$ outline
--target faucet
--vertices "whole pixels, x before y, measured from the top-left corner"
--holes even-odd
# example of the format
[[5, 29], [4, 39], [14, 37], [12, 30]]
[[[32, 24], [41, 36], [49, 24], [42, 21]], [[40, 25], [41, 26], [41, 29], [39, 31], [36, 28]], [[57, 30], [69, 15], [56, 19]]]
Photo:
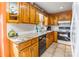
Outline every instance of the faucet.
[[36, 30], [38, 33], [38, 28], [36, 24]]

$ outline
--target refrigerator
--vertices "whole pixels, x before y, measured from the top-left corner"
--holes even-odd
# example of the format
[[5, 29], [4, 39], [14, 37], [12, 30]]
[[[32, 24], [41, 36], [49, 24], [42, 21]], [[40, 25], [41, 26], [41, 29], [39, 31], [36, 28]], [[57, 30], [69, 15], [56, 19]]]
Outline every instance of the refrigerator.
[[78, 2], [74, 2], [72, 6], [72, 15], [71, 28], [70, 35], [71, 43], [72, 55], [74, 57], [79, 57], [79, 3]]

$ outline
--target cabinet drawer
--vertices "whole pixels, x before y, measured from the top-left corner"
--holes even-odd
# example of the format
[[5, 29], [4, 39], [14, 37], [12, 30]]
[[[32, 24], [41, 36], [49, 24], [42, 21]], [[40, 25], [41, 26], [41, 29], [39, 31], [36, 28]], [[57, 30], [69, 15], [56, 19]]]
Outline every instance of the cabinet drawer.
[[24, 42], [20, 44], [19, 44], [18, 48], [20, 49], [18, 50], [21, 50], [31, 45], [31, 39], [30, 41]]
[[38, 38], [34, 38], [33, 40], [32, 38], [32, 44], [36, 43], [37, 41], [38, 43]]

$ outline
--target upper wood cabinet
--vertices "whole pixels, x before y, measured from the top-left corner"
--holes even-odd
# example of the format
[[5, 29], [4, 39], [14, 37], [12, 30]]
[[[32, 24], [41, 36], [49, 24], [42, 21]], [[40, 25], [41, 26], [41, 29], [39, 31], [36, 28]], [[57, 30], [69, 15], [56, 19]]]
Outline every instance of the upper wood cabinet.
[[29, 12], [30, 8], [29, 7], [29, 3], [23, 2], [20, 3], [20, 6], [21, 10], [20, 8], [21, 17], [20, 18], [22, 22], [27, 23], [29, 23]]
[[44, 15], [44, 25], [49, 25], [48, 16]]
[[50, 24], [53, 25], [54, 25], [54, 17], [52, 16], [50, 16]]
[[36, 12], [35, 11], [35, 7], [31, 5], [30, 6], [30, 22], [31, 24], [35, 24], [35, 16]]
[[39, 15], [40, 12], [36, 9], [36, 19], [35, 20], [36, 24], [39, 24], [40, 20], [40, 16]]
[[72, 11], [67, 11], [59, 13], [58, 13], [57, 17], [58, 15], [58, 21], [64, 21], [62, 20], [71, 21], [72, 19]]
[[17, 2], [10, 2], [8, 3], [7, 3], [6, 7], [7, 13], [6, 11], [7, 15], [7, 22], [13, 22], [11, 23], [19, 22], [20, 21], [19, 17], [20, 13], [20, 4]]
[[56, 25], [58, 25], [58, 17], [56, 16], [54, 16], [53, 24]]

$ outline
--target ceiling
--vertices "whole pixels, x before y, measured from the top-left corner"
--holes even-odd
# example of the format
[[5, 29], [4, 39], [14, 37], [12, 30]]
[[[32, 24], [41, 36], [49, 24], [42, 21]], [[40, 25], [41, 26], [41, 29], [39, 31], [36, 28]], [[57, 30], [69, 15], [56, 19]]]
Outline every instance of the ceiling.
[[72, 8], [72, 2], [35, 2], [35, 4], [36, 4], [47, 12], [50, 13], [55, 13], [65, 11], [73, 9]]

